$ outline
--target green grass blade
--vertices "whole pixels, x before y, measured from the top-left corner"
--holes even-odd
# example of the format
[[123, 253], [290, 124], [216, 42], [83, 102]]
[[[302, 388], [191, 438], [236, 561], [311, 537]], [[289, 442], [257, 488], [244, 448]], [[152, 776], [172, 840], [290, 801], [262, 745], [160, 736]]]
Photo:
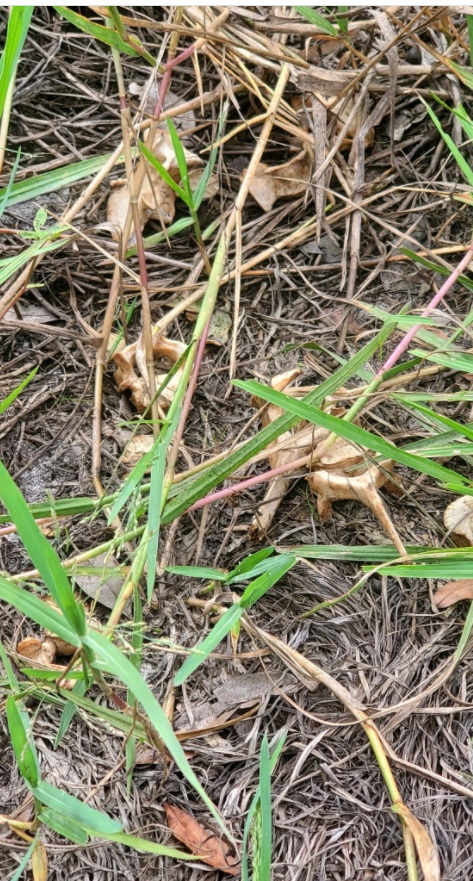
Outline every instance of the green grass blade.
[[122, 832], [107, 836], [106, 840], [112, 842], [116, 842], [132, 848], [140, 852], [149, 853], [160, 855], [175, 859], [190, 861], [199, 859], [199, 857], [144, 839], [135, 835]]
[[255, 569], [275, 552], [273, 547], [267, 547], [269, 548], [264, 548], [246, 557], [232, 570], [228, 574], [228, 581], [235, 581], [241, 576], [245, 576], [249, 578], [255, 576]]
[[38, 760], [32, 739], [30, 733], [30, 722], [28, 714], [18, 706], [14, 698], [10, 695], [7, 699], [6, 704], [6, 713], [10, 737], [17, 762], [21, 775], [30, 787], [34, 788], [39, 784], [40, 778], [40, 773]]
[[139, 146], [140, 150], [150, 164], [154, 167], [165, 182], [182, 200], [190, 208], [192, 207], [192, 203], [186, 191], [176, 183], [169, 173], [159, 161], [147, 147], [146, 145], [140, 142]]
[[56, 603], [62, 611], [68, 622], [78, 635], [82, 635], [85, 631], [85, 615], [83, 607], [75, 598], [71, 585], [56, 553], [37, 525], [28, 508], [26, 501], [5, 467], [0, 460], [0, 496], [11, 517], [17, 528], [18, 533], [29, 555]]
[[156, 576], [156, 563], [158, 554], [159, 538], [164, 495], [164, 480], [168, 447], [172, 440], [180, 417], [180, 408], [178, 408], [165, 431], [162, 443], [157, 446], [157, 454], [152, 464], [147, 527], [148, 536], [147, 551], [147, 601], [151, 602]]
[[2, 216], [5, 209], [7, 205], [8, 199], [12, 190], [14, 183], [15, 178], [18, 168], [20, 160], [21, 154], [21, 150], [19, 149], [16, 156], [12, 169], [7, 187], [3, 188], [3, 190], [0, 190], [0, 217]]
[[171, 566], [166, 568], [167, 572], [178, 575], [186, 576], [190, 578], [200, 578], [206, 580], [210, 580], [222, 582], [226, 582], [229, 576], [223, 570], [209, 567], [176, 566]]
[[19, 690], [18, 681], [16, 677], [11, 663], [6, 652], [2, 642], [0, 640], [0, 659], [2, 663], [6, 673], [10, 690], [15, 693]]
[[[260, 431], [238, 450], [231, 454], [196, 478], [189, 482], [184, 482], [179, 486], [171, 490], [162, 517], [162, 524], [168, 524], [230, 475], [239, 470], [251, 457], [264, 449], [284, 432], [289, 430], [300, 421], [300, 417], [285, 414]], [[307, 403], [322, 404], [326, 397], [340, 388], [379, 350], [396, 325], [388, 323], [376, 336], [347, 363], [342, 366], [303, 399]]]
[[339, 30], [334, 26], [312, 7], [302, 6], [296, 6], [295, 8], [300, 15], [316, 27], [323, 33], [333, 36], [339, 36]]
[[88, 832], [75, 822], [71, 822], [67, 817], [50, 808], [44, 807], [39, 812], [38, 817], [41, 822], [63, 837], [79, 845], [84, 846], [88, 843], [89, 837]]
[[5, 208], [38, 198], [41, 195], [56, 191], [95, 174], [100, 170], [112, 154], [106, 153], [43, 173], [12, 184], [0, 190], [0, 199], [5, 198]]
[[14, 873], [8, 881], [19, 881], [23, 874], [24, 869], [26, 868], [31, 858], [37, 842], [39, 835], [39, 830], [35, 835], [31, 843], [27, 849], [20, 863]]
[[473, 15], [466, 15], [468, 38], [469, 47], [470, 63], [473, 67]]
[[41, 600], [13, 582], [0, 577], [0, 600], [10, 604], [44, 628], [48, 630], [76, 647], [80, 647], [81, 641], [75, 630], [71, 627], [66, 618]]
[[273, 565], [270, 571], [265, 572], [248, 585], [240, 600], [240, 604], [243, 609], [249, 608], [253, 605], [294, 566], [296, 559], [293, 554], [283, 554], [278, 557], [271, 560]]
[[193, 648], [189, 656], [175, 675], [173, 681], [174, 685], [178, 686], [183, 684], [189, 677], [209, 656], [212, 652], [228, 634], [239, 620], [243, 614], [243, 608], [238, 604], [234, 604], [225, 612], [206, 637], [197, 646]]
[[[324, 545], [307, 545], [281, 548], [281, 550], [292, 552], [296, 557], [301, 558], [346, 561], [379, 563], [397, 559], [399, 555], [397, 550], [391, 545], [387, 546], [379, 545], [354, 546], [334, 545]], [[439, 549], [417, 546], [406, 546], [406, 550], [409, 555], [419, 552], [441, 553]]]
[[461, 153], [453, 140], [447, 132], [445, 132], [436, 114], [424, 99], [420, 96], [418, 96], [421, 101], [424, 105], [430, 117], [443, 139], [461, 172], [470, 186], [473, 186], [473, 172], [469, 164]]
[[325, 428], [350, 442], [363, 446], [409, 467], [421, 473], [425, 473], [440, 481], [451, 480], [454, 476], [460, 483], [467, 480], [453, 471], [420, 456], [414, 455], [396, 447], [382, 438], [340, 418], [327, 414], [314, 405], [308, 403], [304, 400], [298, 401], [284, 394], [252, 380], [248, 381], [235, 380], [234, 385], [246, 391], [280, 407], [302, 420]]
[[[420, 255], [406, 247], [402, 247], [400, 250], [404, 255], [408, 257], [413, 261], [437, 273], [443, 277], [449, 277], [451, 270]], [[460, 284], [468, 290], [473, 292], [473, 281], [462, 275], [458, 278], [456, 283]]]
[[189, 184], [189, 179], [187, 163], [184, 150], [175, 126], [171, 119], [167, 119], [168, 128], [178, 167], [183, 187], [189, 201], [188, 203], [191, 208], [195, 208]]
[[469, 373], [473, 372], [473, 355], [467, 353], [461, 354], [458, 352], [437, 352], [431, 353], [416, 348], [413, 353], [420, 358], [440, 364], [449, 369]]
[[138, 43], [135, 49], [131, 42], [126, 42], [120, 37], [116, 31], [95, 23], [89, 19], [75, 12], [70, 7], [58, 6], [53, 6], [56, 12], [80, 30], [120, 52], [137, 57], [141, 55], [153, 65], [155, 64], [154, 59], [145, 50], [137, 51], [141, 48]]
[[9, 14], [5, 45], [0, 60], [0, 116], [2, 115], [9, 86], [12, 79], [15, 75], [16, 69], [28, 31], [34, 6], [11, 6]]
[[[443, 579], [451, 580], [471, 578], [473, 563], [473, 558], [465, 561], [448, 560], [440, 563], [403, 564], [395, 565], [383, 570], [383, 574], [392, 575], [399, 578], [410, 578]], [[363, 566], [363, 571], [371, 571], [370, 566]]]
[[[186, 217], [184, 218], [180, 218], [167, 228], [165, 232], [156, 233], [143, 239], [143, 244], [146, 250], [147, 249], [157, 244], [164, 242], [193, 225], [193, 221], [191, 217]], [[126, 256], [128, 258], [137, 254], [137, 247], [134, 246], [127, 249]]]
[[405, 405], [410, 409], [420, 413], [432, 419], [437, 422], [447, 426], [455, 432], [455, 434], [459, 434], [473, 441], [473, 430], [466, 425], [462, 425], [454, 420], [444, 416], [414, 401], [408, 401]]
[[[266, 734], [261, 744], [260, 759], [259, 784], [259, 808], [261, 824], [259, 838], [258, 881], [271, 881], [272, 835], [271, 777], [269, 747]], [[255, 869], [256, 856], [255, 853], [254, 862]]]
[[32, 787], [33, 795], [44, 805], [70, 821], [88, 829], [99, 835], [106, 835], [121, 832], [123, 828], [122, 823], [95, 809], [66, 792], [61, 790], [44, 780], [40, 780], [36, 786]]
[[[260, 802], [260, 786], [258, 786], [254, 797], [250, 805], [245, 823], [242, 846], [242, 881], [249, 881], [248, 864], [248, 841], [253, 818]], [[276, 737], [271, 744], [272, 748], [269, 764], [270, 775], [272, 774], [275, 768], [285, 743], [287, 735], [286, 731], [278, 738]]]
[[189, 764], [182, 747], [175, 735], [172, 726], [162, 708], [156, 700], [150, 688], [133, 665], [114, 644], [110, 642], [100, 634], [89, 632], [84, 639], [84, 644], [88, 646], [96, 656], [102, 660], [111, 674], [120, 678], [142, 706], [166, 748], [176, 763], [182, 774], [193, 787], [207, 806], [223, 831], [228, 835], [225, 825], [218, 811], [199, 782]]
[[2, 401], [0, 401], [0, 415], [13, 403], [23, 390], [35, 376], [40, 366], [35, 367], [19, 385]]

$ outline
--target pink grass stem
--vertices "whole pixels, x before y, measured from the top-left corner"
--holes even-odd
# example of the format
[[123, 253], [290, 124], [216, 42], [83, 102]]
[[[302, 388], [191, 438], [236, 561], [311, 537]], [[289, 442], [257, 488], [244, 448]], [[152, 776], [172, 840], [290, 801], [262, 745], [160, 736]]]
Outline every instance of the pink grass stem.
[[199, 500], [190, 507], [188, 511], [196, 510], [214, 502], [256, 485], [263, 483], [288, 472], [296, 470], [298, 467], [306, 465], [309, 459], [307, 455], [298, 459], [275, 468], [215, 492]]
[[[460, 262], [447, 279], [422, 313], [422, 317], [427, 317], [437, 306], [442, 300], [461, 274], [468, 266], [473, 256], [473, 242]], [[410, 329], [385, 362], [376, 375], [375, 379], [380, 379], [387, 370], [391, 369], [406, 350], [414, 337], [422, 326], [420, 323]]]

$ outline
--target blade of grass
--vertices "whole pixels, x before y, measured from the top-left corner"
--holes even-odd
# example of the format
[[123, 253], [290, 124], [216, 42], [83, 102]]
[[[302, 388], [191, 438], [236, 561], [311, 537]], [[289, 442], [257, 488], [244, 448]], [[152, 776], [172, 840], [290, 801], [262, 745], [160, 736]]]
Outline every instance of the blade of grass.
[[425, 107], [432, 121], [442, 137], [457, 165], [469, 185], [473, 187], [473, 172], [468, 163], [448, 133], [444, 131], [439, 119], [433, 110], [423, 98], [419, 95], [419, 99]]
[[304, 6], [295, 6], [296, 11], [311, 24], [315, 26], [323, 33], [333, 36], [339, 36], [339, 31], [319, 13], [312, 7]]
[[336, 435], [345, 439], [352, 443], [363, 446], [420, 472], [425, 473], [441, 481], [454, 477], [461, 482], [469, 483], [468, 479], [461, 476], [452, 470], [410, 453], [396, 447], [382, 438], [338, 417], [325, 413], [313, 404], [306, 403], [306, 399], [299, 401], [253, 380], [245, 381], [234, 380], [233, 384], [247, 392], [273, 404], [308, 422], [328, 429]]
[[34, 7], [35, 6], [14, 6], [10, 8], [5, 44], [0, 60], [0, 115], [2, 115], [4, 109], [5, 101], [11, 80], [15, 75], [16, 69], [28, 31]]
[[85, 631], [85, 615], [83, 607], [75, 598], [71, 585], [56, 553], [39, 528], [30, 512], [23, 496], [1, 461], [0, 462], [0, 496], [11, 517], [17, 528], [18, 533], [31, 559], [38, 570], [52, 597], [63, 613], [68, 622], [77, 635], [82, 635]]
[[133, 665], [116, 646], [100, 634], [89, 631], [83, 639], [84, 644], [99, 658], [103, 661], [111, 674], [117, 676], [123, 681], [146, 712], [149, 719], [163, 743], [183, 775], [205, 803], [221, 828], [227, 836], [229, 834], [218, 811], [199, 782], [189, 764], [182, 747], [175, 735], [172, 727], [166, 715], [154, 696], [150, 688]]
[[[0, 199], [5, 199], [4, 209], [13, 205], [36, 199], [38, 196], [52, 192], [82, 180], [97, 173], [113, 153], [107, 153], [42, 173], [0, 189]], [[116, 163], [121, 165], [122, 158]]]
[[[240, 469], [252, 456], [264, 449], [281, 434], [295, 426], [300, 420], [298, 416], [283, 415], [259, 432], [244, 445], [208, 470], [191, 480], [185, 481], [171, 489], [162, 517], [162, 524], [169, 523], [229, 476]], [[326, 397], [339, 389], [379, 350], [394, 328], [394, 323], [387, 325], [347, 363], [343, 365], [304, 398], [305, 402], [322, 404]]]
[[13, 403], [23, 390], [29, 383], [34, 377], [38, 371], [39, 367], [40, 366], [36, 366], [18, 386], [2, 401], [0, 401], [0, 415]]
[[156, 61], [134, 38], [129, 37], [128, 41], [124, 41], [115, 30], [99, 25], [87, 18], [73, 11], [70, 7], [58, 6], [53, 6], [56, 12], [80, 30], [99, 40], [119, 52], [134, 56], [143, 56], [154, 68]]

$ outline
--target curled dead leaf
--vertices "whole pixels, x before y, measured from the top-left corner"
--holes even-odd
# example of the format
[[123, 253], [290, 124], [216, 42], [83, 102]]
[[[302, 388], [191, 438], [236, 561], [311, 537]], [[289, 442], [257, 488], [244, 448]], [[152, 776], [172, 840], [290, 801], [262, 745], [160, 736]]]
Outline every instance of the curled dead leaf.
[[310, 474], [307, 479], [311, 488], [317, 493], [317, 507], [319, 515], [322, 521], [330, 519], [332, 515], [332, 502], [340, 500], [357, 500], [369, 508], [377, 518], [386, 533], [392, 541], [401, 556], [405, 555], [406, 551], [378, 491], [388, 480], [388, 473], [393, 467], [392, 460], [383, 462], [382, 466], [372, 465], [360, 471], [354, 470], [346, 471], [342, 469], [332, 470], [318, 470]]
[[433, 596], [433, 600], [436, 606], [440, 609], [444, 609], [448, 608], [452, 605], [463, 600], [473, 600], [473, 579], [458, 579], [460, 580], [450, 581], [437, 590]]
[[424, 877], [424, 881], [440, 881], [440, 866], [437, 848], [423, 825], [412, 813], [403, 802], [399, 802], [392, 805], [392, 810], [401, 817], [406, 826], [408, 827], [412, 835], [417, 853]]
[[[42, 640], [32, 637], [30, 637], [18, 642], [16, 650], [19, 656], [28, 661], [28, 666], [36, 669], [51, 670], [65, 672], [67, 668], [63, 665], [59, 665], [54, 663], [58, 649], [55, 639], [48, 637]], [[73, 680], [67, 680], [63, 683], [64, 687], [71, 689], [74, 684]]]
[[[145, 352], [141, 336], [139, 340], [114, 353], [113, 358], [116, 366], [115, 381], [119, 391], [127, 390], [131, 392], [131, 400], [138, 412], [143, 412], [148, 408], [150, 401], [148, 385], [148, 375]], [[153, 348], [155, 356], [169, 359], [172, 363], [176, 363], [186, 350], [185, 344], [168, 338], [162, 335], [156, 334], [153, 338]], [[158, 403], [163, 410], [167, 410], [172, 401], [182, 375], [182, 367], [180, 367], [171, 378], [159, 396]], [[156, 388], [160, 388], [166, 380], [167, 373], [156, 373]], [[135, 365], [139, 369], [139, 374], [135, 369]]]
[[[143, 228], [148, 219], [153, 218], [158, 220], [166, 226], [173, 222], [175, 211], [175, 192], [161, 176], [155, 167], [150, 164], [145, 158], [141, 156], [141, 160], [145, 165], [145, 173], [138, 199], [138, 210], [141, 228]], [[107, 221], [113, 225], [119, 232], [123, 232], [130, 204], [128, 183], [124, 181], [118, 181], [112, 190], [109, 199], [107, 209]], [[175, 182], [180, 182], [180, 172], [169, 132], [158, 128], [152, 150], [153, 154]], [[188, 170], [191, 171], [203, 164], [201, 158], [183, 147]]]
[[263, 162], [259, 164], [250, 186], [250, 193], [264, 211], [269, 212], [277, 200], [283, 198], [289, 198], [305, 193], [310, 183], [313, 163], [313, 153], [305, 143], [303, 149], [295, 156], [287, 162], [278, 166], [269, 166]]
[[33, 852], [31, 860], [31, 865], [33, 877], [33, 881], [47, 881], [48, 877], [48, 861], [46, 848], [44, 846], [41, 841], [37, 840]]
[[444, 513], [444, 524], [451, 535], [457, 546], [473, 546], [473, 496], [463, 496], [454, 500], [446, 509]]
[[205, 828], [191, 815], [177, 807], [165, 804], [167, 822], [172, 834], [188, 848], [193, 854], [198, 855], [203, 862], [227, 874], [234, 876], [238, 874], [238, 862], [233, 854], [232, 848], [225, 842], [209, 830]]

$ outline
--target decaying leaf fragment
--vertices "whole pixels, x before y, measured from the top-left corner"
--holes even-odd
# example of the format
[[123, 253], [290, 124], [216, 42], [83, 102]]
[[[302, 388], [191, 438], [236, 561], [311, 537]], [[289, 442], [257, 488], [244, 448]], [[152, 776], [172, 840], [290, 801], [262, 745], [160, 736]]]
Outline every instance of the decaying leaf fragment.
[[[138, 198], [138, 209], [141, 229], [149, 219], [156, 219], [166, 226], [173, 222], [175, 211], [175, 192], [152, 165], [142, 156], [141, 161], [145, 163], [145, 174]], [[124, 228], [130, 202], [127, 181], [121, 180], [115, 182], [109, 198], [107, 210], [107, 221], [112, 224], [121, 232]], [[180, 172], [169, 132], [158, 128], [153, 146], [152, 153], [176, 183], [180, 182]], [[187, 164], [188, 171], [193, 172], [202, 167], [203, 163], [200, 157], [183, 147]]]
[[433, 600], [436, 606], [440, 609], [446, 609], [458, 602], [465, 600], [473, 600], [473, 579], [459, 579], [447, 583], [437, 590], [433, 596]]
[[392, 805], [393, 812], [399, 815], [410, 831], [412, 835], [419, 860], [425, 881], [440, 881], [440, 866], [437, 848], [422, 824], [412, 813], [405, 804], [400, 801]]
[[446, 509], [444, 513], [444, 523], [448, 531], [451, 535], [457, 546], [473, 546], [473, 496], [463, 496], [454, 500]]
[[313, 154], [308, 145], [304, 144], [303, 149], [287, 162], [278, 166], [269, 166], [263, 162], [259, 164], [255, 175], [250, 187], [250, 193], [264, 211], [269, 212], [276, 201], [282, 198], [288, 198], [300, 195], [306, 192], [311, 179], [313, 160]]
[[[116, 367], [115, 380], [119, 391], [130, 390], [132, 403], [139, 412], [144, 412], [148, 407], [150, 403], [148, 384], [148, 376], [144, 348], [141, 336], [138, 341], [116, 351], [113, 356]], [[172, 340], [161, 335], [155, 335], [153, 339], [153, 351], [156, 356], [166, 358], [175, 364], [186, 350], [185, 344]], [[160, 407], [165, 411], [169, 407], [182, 375], [182, 368], [179, 368], [163, 390], [158, 400]], [[166, 380], [167, 373], [156, 373], [156, 389], [160, 388]], [[139, 373], [134, 369], [138, 367]]]
[[[42, 640], [34, 637], [28, 637], [17, 644], [16, 651], [21, 658], [28, 661], [27, 666], [37, 669], [59, 671], [64, 673], [67, 669], [66, 666], [54, 663], [58, 649], [55, 639], [48, 637]], [[73, 688], [74, 680], [67, 680], [62, 684], [67, 688]]]
[[232, 852], [232, 848], [226, 843], [209, 830], [204, 828], [196, 819], [186, 812], [174, 806], [166, 804], [165, 808], [168, 825], [173, 835], [186, 846], [193, 854], [198, 855], [203, 862], [225, 873], [233, 876], [238, 874], [238, 863]]
[[[317, 493], [317, 509], [322, 522], [332, 517], [332, 502], [340, 500], [357, 500], [369, 508], [375, 515], [401, 556], [405, 555], [406, 551], [385, 506], [378, 489], [387, 483], [394, 464], [391, 459], [379, 465], [375, 464], [366, 466], [360, 453], [356, 448], [344, 441], [338, 440], [326, 457], [322, 456], [319, 462], [327, 466], [310, 474], [307, 479], [311, 488]], [[338, 456], [337, 460], [337, 443], [339, 443]]]

